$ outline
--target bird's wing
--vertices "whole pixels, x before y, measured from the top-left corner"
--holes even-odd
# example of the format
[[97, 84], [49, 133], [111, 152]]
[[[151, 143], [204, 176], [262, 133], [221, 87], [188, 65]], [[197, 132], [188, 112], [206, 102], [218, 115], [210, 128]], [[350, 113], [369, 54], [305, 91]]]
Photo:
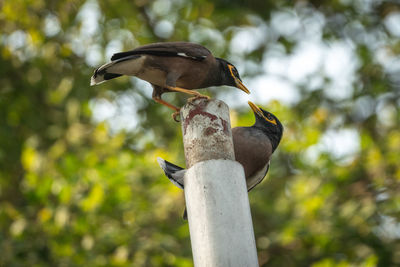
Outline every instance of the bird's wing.
[[[268, 172], [270, 165], [270, 161], [269, 161], [264, 168], [255, 174], [254, 177], [259, 177], [253, 181], [256, 183], [250, 185], [248, 189], [248, 193], [251, 190], [261, 182], [265, 177]], [[249, 178], [252, 180], [254, 179]]]
[[204, 60], [211, 53], [208, 49], [201, 45], [187, 42], [168, 42], [164, 43], [155, 43], [138, 47], [138, 48], [126, 52], [122, 52], [114, 54], [111, 58], [112, 61], [122, 59], [134, 55], [142, 55], [167, 56], [174, 57], [172, 56], [184, 57], [200, 61]]
[[187, 169], [182, 168], [167, 161], [159, 157], [158, 156], [157, 160], [160, 166], [163, 170], [165, 174], [171, 182], [179, 188], [184, 190], [184, 177], [186, 170]]

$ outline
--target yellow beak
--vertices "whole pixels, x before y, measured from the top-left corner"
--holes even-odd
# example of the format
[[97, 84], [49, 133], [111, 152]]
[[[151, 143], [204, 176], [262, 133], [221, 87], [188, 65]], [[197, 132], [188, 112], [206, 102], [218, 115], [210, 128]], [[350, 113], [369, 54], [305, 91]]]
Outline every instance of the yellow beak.
[[234, 77], [235, 82], [237, 87], [238, 88], [248, 94], [250, 94], [250, 92], [246, 87], [238, 78]]
[[260, 108], [250, 101], [248, 101], [249, 106], [250, 106], [254, 113], [255, 113], [261, 117], [264, 117], [263, 113]]

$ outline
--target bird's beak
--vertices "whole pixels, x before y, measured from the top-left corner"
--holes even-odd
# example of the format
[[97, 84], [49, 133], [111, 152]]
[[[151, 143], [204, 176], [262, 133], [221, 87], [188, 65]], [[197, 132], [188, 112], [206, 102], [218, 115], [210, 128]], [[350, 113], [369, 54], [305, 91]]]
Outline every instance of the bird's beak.
[[248, 103], [251, 108], [255, 114], [257, 116], [261, 118], [262, 118], [270, 123], [277, 125], [277, 123], [275, 119], [273, 119], [266, 117], [261, 109], [253, 103], [249, 101], [248, 102]]
[[260, 117], [264, 117], [264, 115], [260, 108], [250, 101], [248, 101], [249, 106], [250, 106], [254, 113], [258, 115]]
[[243, 81], [241, 81], [236, 77], [234, 77], [235, 83], [236, 83], [236, 87], [248, 94], [250, 94], [250, 92], [242, 82]]

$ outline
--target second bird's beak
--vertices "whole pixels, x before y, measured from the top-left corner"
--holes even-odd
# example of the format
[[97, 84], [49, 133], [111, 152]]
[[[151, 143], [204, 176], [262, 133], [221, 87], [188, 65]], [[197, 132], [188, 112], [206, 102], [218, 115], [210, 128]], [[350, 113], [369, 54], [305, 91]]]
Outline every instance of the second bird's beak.
[[235, 83], [236, 83], [236, 87], [248, 94], [250, 94], [250, 92], [242, 82], [241, 80], [236, 77], [234, 77]]
[[249, 106], [250, 106], [254, 113], [261, 117], [264, 117], [262, 110], [260, 108], [250, 101], [248, 101]]

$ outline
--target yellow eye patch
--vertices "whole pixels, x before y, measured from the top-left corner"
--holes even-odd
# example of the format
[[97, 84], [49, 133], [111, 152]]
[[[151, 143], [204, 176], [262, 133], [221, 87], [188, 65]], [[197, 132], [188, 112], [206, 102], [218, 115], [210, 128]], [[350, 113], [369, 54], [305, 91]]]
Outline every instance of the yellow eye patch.
[[237, 74], [236, 76], [233, 71], [234, 71], [234, 66], [230, 65], [228, 65], [228, 67], [232, 76], [232, 77], [237, 78]]
[[[238, 79], [238, 75], [237, 71], [234, 66], [228, 64], [228, 66], [230, 73], [234, 80], [236, 84], [236, 87], [245, 92], [248, 94], [250, 94], [250, 92], [245, 86], [240, 79], [239, 77]], [[235, 74], [236, 72], [236, 76]]]

